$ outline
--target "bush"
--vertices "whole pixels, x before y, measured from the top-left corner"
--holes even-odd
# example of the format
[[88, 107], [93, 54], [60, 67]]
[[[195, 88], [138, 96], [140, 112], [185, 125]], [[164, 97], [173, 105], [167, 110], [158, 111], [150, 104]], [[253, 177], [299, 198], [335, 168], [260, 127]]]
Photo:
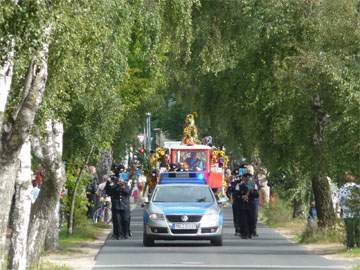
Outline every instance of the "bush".
[[272, 227], [290, 222], [291, 220], [292, 222], [292, 210], [290, 206], [286, 203], [280, 199], [278, 199], [275, 203], [271, 203], [267, 206], [266, 207], [262, 207], [261, 210], [260, 219], [265, 223]]
[[343, 243], [345, 238], [344, 226], [343, 225], [339, 220], [335, 227], [326, 229], [322, 229], [317, 227], [318, 226], [306, 226], [305, 230], [300, 234], [299, 238], [299, 242], [302, 243]]
[[[86, 224], [88, 220], [87, 215], [87, 207], [88, 201], [86, 195], [86, 186], [88, 183], [90, 178], [86, 172], [84, 171], [79, 184], [77, 192], [75, 204], [74, 221], [74, 231], [78, 228], [82, 228]], [[68, 194], [62, 199], [62, 202], [64, 207], [63, 211], [67, 221], [70, 215], [71, 204], [72, 196], [76, 181], [77, 177], [78, 171], [70, 168], [67, 172], [67, 179], [65, 185], [66, 189], [68, 190]]]

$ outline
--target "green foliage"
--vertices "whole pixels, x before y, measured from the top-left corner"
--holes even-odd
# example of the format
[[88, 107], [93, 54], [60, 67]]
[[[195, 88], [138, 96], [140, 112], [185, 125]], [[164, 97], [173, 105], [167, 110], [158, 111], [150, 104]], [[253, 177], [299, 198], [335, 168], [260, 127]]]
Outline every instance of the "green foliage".
[[292, 219], [292, 211], [290, 205], [288, 204], [284, 201], [280, 199], [273, 203], [269, 204], [268, 206], [264, 207], [261, 208], [261, 221], [265, 223], [272, 227], [274, 227], [285, 224], [291, 221]]
[[342, 223], [338, 222], [335, 227], [332, 228], [322, 229], [315, 226], [306, 226], [305, 230], [300, 234], [299, 238], [299, 242], [302, 243], [306, 244], [311, 243], [343, 243], [345, 238], [344, 227]]
[[49, 1], [37, 1], [33, 0], [25, 1], [1, 0], [0, 17], [0, 62], [2, 64], [12, 46], [12, 42], [15, 46], [15, 50], [19, 52], [23, 52], [27, 50], [33, 52], [38, 49], [42, 41], [44, 26], [53, 20], [53, 11], [58, 1], [54, 1], [51, 5]]
[[[346, 171], [350, 170], [356, 175], [360, 175], [359, 164], [360, 102], [359, 75], [360, 37], [358, 1], [276, 1], [220, 1], [202, 0], [200, 8], [193, 11], [193, 36], [191, 60], [186, 66], [175, 66], [173, 81], [169, 86], [169, 93], [175, 92], [177, 105], [200, 113], [199, 129], [214, 137], [215, 142], [224, 143], [227, 149], [235, 149], [236, 155], [245, 157], [250, 161], [256, 154], [272, 175], [285, 172], [288, 177], [278, 181], [277, 186], [289, 197], [296, 195], [308, 200], [311, 191], [310, 180], [315, 175], [329, 176], [336, 181]], [[315, 124], [319, 117], [313, 104], [317, 94], [321, 100], [321, 116], [329, 120], [322, 123], [324, 130], [319, 132]], [[314, 142], [314, 134], [321, 134], [322, 140], [320, 153]], [[164, 129], [168, 129], [169, 124], [163, 121]]]
[[282, 199], [287, 200], [292, 203], [299, 202], [304, 206], [307, 206], [313, 198], [311, 198], [311, 192], [312, 188], [310, 176], [309, 176], [308, 172], [303, 172], [297, 169], [295, 165], [291, 167], [286, 168], [285, 166], [290, 164], [285, 163], [283, 164], [279, 164], [279, 168], [273, 168], [268, 177], [269, 184], [273, 192], [277, 193]]
[[[87, 211], [88, 200], [86, 196], [86, 186], [91, 183], [91, 179], [89, 175], [84, 171], [81, 178], [78, 188], [76, 198], [74, 211], [74, 230], [78, 232], [78, 229], [83, 230], [83, 226], [88, 222], [86, 215]], [[72, 200], [72, 196], [76, 181], [79, 171], [79, 167], [74, 166], [71, 164], [67, 164], [67, 168], [66, 173], [67, 180], [65, 186], [67, 193], [62, 200], [64, 207], [65, 216], [68, 217], [70, 216], [71, 206]]]

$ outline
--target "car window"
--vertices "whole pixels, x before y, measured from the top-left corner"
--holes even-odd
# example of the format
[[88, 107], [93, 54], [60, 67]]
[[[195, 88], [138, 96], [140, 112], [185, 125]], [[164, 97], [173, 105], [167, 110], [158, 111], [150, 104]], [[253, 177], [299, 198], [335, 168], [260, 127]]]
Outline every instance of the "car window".
[[191, 203], [197, 202], [201, 203], [202, 202], [213, 202], [214, 200], [213, 196], [208, 186], [161, 186], [154, 195], [153, 202], [193, 202]]
[[181, 164], [187, 169], [191, 171], [201, 171], [206, 170], [206, 152], [204, 151], [177, 151], [176, 156], [175, 163], [180, 164]]

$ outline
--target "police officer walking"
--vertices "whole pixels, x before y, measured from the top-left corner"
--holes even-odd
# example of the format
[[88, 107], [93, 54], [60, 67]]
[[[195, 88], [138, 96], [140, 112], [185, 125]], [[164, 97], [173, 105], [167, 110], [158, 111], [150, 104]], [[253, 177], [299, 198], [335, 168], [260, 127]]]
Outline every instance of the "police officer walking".
[[241, 196], [240, 195], [240, 184], [241, 182], [239, 176], [239, 172], [238, 170], [234, 170], [232, 175], [232, 179], [227, 190], [226, 195], [232, 200], [232, 204], [233, 220], [235, 231], [235, 235], [238, 236], [240, 235], [240, 214], [239, 209]]
[[115, 176], [111, 179], [113, 179], [113, 183], [107, 181], [105, 189], [107, 195], [111, 197], [112, 207], [113, 236], [117, 239], [123, 238], [127, 239], [129, 237], [130, 213], [130, 191], [128, 186], [126, 182], [120, 181], [119, 176]]
[[259, 192], [258, 191], [258, 186], [253, 177], [251, 174], [247, 174], [246, 176], [248, 180], [247, 179], [248, 192], [249, 212], [249, 237], [256, 237], [258, 236], [256, 228], [257, 227], [258, 205]]
[[242, 176], [241, 179], [241, 183], [239, 186], [239, 210], [240, 230], [240, 235], [242, 239], [246, 239], [251, 238], [249, 225], [250, 223], [250, 215], [249, 194], [249, 190], [246, 176]]

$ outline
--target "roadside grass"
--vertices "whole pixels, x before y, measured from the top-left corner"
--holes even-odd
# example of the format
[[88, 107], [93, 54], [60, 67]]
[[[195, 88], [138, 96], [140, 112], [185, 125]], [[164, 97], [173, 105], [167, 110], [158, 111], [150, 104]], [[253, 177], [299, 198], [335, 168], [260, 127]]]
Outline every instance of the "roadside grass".
[[335, 226], [334, 228], [327, 229], [323, 229], [319, 228], [316, 226], [305, 226], [305, 228], [299, 236], [299, 242], [303, 244], [317, 243], [320, 244], [343, 243], [344, 243], [345, 239], [345, 236], [344, 227], [340, 220], [339, 220]]
[[54, 264], [44, 261], [39, 264], [40, 265], [30, 267], [29, 270], [72, 270], [72, 268], [66, 267], [68, 266]]
[[260, 217], [261, 222], [266, 223], [269, 227], [273, 228], [278, 229], [284, 233], [289, 236], [295, 241], [302, 244], [323, 244], [344, 243], [344, 228], [343, 224], [340, 219], [336, 225], [333, 229], [325, 230], [321, 229], [316, 226], [308, 226], [307, 223], [306, 217], [292, 218], [292, 210], [289, 204], [279, 199], [276, 203], [270, 204], [269, 206], [261, 208]]
[[96, 224], [92, 224], [91, 222], [87, 222], [80, 227], [76, 228], [73, 234], [71, 235], [68, 234], [66, 228], [61, 230], [59, 236], [59, 252], [80, 252], [80, 248], [84, 243], [96, 240], [99, 234], [102, 230], [110, 228], [112, 226], [100, 223]]
[[353, 267], [352, 270], [360, 270], [360, 264], [358, 265]]
[[[360, 248], [355, 248], [350, 250], [344, 249], [340, 252], [337, 254], [348, 258], [360, 259]], [[360, 270], [360, 265], [356, 266], [359, 267], [354, 269]]]
[[304, 222], [303, 219], [299, 218], [293, 219], [291, 209], [284, 201], [280, 200], [279, 200], [275, 203], [269, 204], [268, 206], [259, 208], [261, 209], [259, 217], [260, 221], [267, 224], [269, 227], [273, 228], [284, 227], [288, 227], [298, 229], [301, 225], [305, 224], [305, 220]]

